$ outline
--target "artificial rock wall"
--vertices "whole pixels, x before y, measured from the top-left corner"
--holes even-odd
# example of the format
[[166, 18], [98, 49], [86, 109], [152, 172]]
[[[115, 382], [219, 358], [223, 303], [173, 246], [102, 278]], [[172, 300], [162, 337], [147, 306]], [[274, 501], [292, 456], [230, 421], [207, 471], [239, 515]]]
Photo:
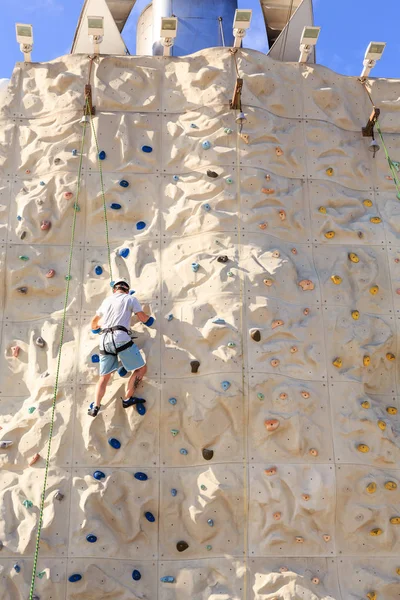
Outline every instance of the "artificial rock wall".
[[[400, 513], [399, 365], [396, 338], [400, 325], [400, 205], [383, 150], [373, 159], [361, 130], [372, 109], [367, 95], [356, 78], [342, 77], [322, 67], [274, 62], [258, 52], [243, 50], [236, 55], [239, 74], [244, 80], [243, 107], [247, 115], [241, 138], [229, 103], [237, 77], [229, 49], [211, 49], [185, 58], [103, 57], [92, 70], [96, 133], [107, 158], [102, 162], [107, 206], [121, 204], [120, 211], [108, 208], [113, 274], [129, 278], [139, 300], [156, 318], [155, 329], [134, 325], [150, 371], [140, 394], [147, 400], [147, 415], [121, 408], [124, 380], [115, 375], [97, 419], [86, 416], [97, 376], [97, 337], [90, 334], [90, 319], [110, 288], [97, 151], [90, 128], [86, 136], [80, 197], [76, 199], [80, 140], [84, 85], [90, 68], [86, 56], [67, 56], [45, 64], [17, 65], [1, 111], [0, 156], [0, 232], [1, 296], [0, 439], [14, 444], [0, 450], [0, 600], [20, 600], [28, 597], [54, 385], [74, 202], [79, 204], [69, 300], [44, 521], [35, 592], [41, 600], [129, 600], [323, 600], [398, 599], [400, 592]], [[381, 125], [392, 160], [400, 158], [400, 81], [376, 80], [369, 83], [374, 102], [382, 109]], [[122, 442], [119, 451], [107, 444], [112, 436]], [[191, 373], [191, 361], [200, 362], [198, 373]], [[214, 451], [211, 460], [204, 460], [203, 449]], [[149, 476], [145, 482], [133, 477], [139, 471]], [[104, 471], [105, 479], [95, 480], [94, 470]], [[189, 545], [182, 553], [176, 549], [180, 540]], [[42, 457], [31, 467], [28, 463], [37, 452]], [[67, 581], [74, 574], [82, 575], [79, 582]], [[129, 248], [127, 259], [117, 252]]]

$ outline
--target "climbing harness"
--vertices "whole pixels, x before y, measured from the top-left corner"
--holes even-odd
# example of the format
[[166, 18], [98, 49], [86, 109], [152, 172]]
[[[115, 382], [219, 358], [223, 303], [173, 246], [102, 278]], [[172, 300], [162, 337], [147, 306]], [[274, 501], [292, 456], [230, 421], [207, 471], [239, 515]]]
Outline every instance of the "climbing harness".
[[[101, 334], [104, 334], [103, 343], [103, 349], [100, 349], [100, 355], [106, 355], [117, 356], [121, 352], [133, 346], [134, 343], [132, 339], [132, 332], [123, 326], [114, 326], [109, 328], [103, 329], [101, 330]], [[117, 331], [122, 331], [126, 333], [131, 336], [131, 340], [125, 344], [121, 346], [117, 347], [115, 341], [113, 333]], [[110, 352], [105, 350], [106, 340], [106, 335], [110, 334], [111, 332], [111, 337], [112, 343], [114, 347], [115, 352]]]

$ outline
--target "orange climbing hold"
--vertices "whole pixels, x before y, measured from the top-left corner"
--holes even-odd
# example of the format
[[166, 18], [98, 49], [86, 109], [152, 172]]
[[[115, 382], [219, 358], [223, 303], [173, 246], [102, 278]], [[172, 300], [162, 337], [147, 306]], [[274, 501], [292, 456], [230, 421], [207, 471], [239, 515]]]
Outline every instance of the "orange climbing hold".
[[313, 282], [310, 280], [306, 279], [299, 282], [298, 285], [304, 291], [310, 291], [314, 290], [315, 286]]
[[264, 424], [267, 431], [274, 431], [279, 428], [280, 424], [279, 420], [275, 419], [268, 419], [270, 420], [265, 420]]
[[262, 187], [261, 192], [267, 195], [270, 195], [275, 193], [275, 190], [271, 188], [263, 188]]
[[30, 460], [28, 464], [30, 465], [28, 466], [32, 466], [39, 461], [41, 457], [40, 454], [36, 453]]
[[280, 147], [276, 147], [275, 150], [277, 156], [281, 156], [283, 155], [283, 151]]
[[394, 361], [396, 357], [395, 356], [393, 353], [389, 352], [387, 353], [386, 354], [386, 359], [389, 361]]
[[276, 474], [277, 473], [277, 469], [276, 467], [272, 467], [272, 468], [267, 469], [264, 471], [267, 476], [272, 476]]
[[284, 324], [285, 323], [281, 320], [276, 320], [272, 322], [271, 328], [274, 329], [280, 326], [283, 326]]

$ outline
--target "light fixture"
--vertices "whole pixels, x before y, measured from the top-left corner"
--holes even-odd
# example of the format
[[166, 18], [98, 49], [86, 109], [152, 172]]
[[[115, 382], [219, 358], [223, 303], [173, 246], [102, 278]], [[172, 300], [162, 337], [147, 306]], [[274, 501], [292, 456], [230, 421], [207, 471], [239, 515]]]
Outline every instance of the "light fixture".
[[176, 38], [177, 34], [178, 19], [175, 17], [162, 17], [161, 20], [161, 34], [160, 32], [161, 43], [163, 47], [163, 56], [170, 56], [172, 47], [174, 43], [174, 39]]
[[31, 54], [33, 47], [33, 30], [32, 25], [26, 24], [16, 23], [16, 37], [17, 41], [20, 45], [20, 49], [24, 56], [24, 62], [31, 62]]
[[103, 40], [104, 32], [104, 17], [100, 16], [87, 16], [88, 30], [88, 34], [92, 41], [94, 49], [94, 54], [99, 54], [100, 49], [99, 47]]
[[237, 48], [241, 47], [242, 41], [246, 34], [246, 30], [250, 28], [251, 21], [252, 17], [252, 9], [247, 9], [243, 10], [237, 9], [235, 13], [234, 21], [233, 25], [234, 41], [234, 47]]
[[317, 43], [320, 32], [321, 27], [310, 26], [306, 26], [303, 30], [300, 41], [300, 52], [299, 63], [306, 63], [313, 49]]
[[235, 122], [239, 124], [243, 124], [243, 122], [247, 121], [247, 119], [244, 113], [242, 112], [241, 111], [237, 117], [236, 116]]
[[375, 158], [375, 154], [380, 150], [380, 146], [379, 145], [373, 137], [369, 145], [369, 151], [373, 153], [373, 158]]
[[381, 42], [370, 42], [365, 54], [363, 62], [363, 70], [360, 76], [362, 79], [368, 77], [372, 69], [376, 63], [381, 57], [387, 43]]

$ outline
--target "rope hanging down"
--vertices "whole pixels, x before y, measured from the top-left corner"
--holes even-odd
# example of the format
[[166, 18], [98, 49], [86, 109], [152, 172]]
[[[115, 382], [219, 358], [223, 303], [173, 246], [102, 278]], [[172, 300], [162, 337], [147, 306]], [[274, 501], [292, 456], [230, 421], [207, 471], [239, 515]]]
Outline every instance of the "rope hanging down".
[[74, 209], [71, 233], [69, 259], [66, 280], [66, 288], [62, 320], [55, 381], [54, 387], [48, 444], [47, 448], [45, 472], [40, 505], [33, 565], [31, 583], [30, 587], [29, 600], [33, 600], [35, 587], [36, 573], [39, 554], [40, 541], [43, 524], [43, 516], [48, 477], [51, 448], [53, 434], [56, 402], [58, 392], [61, 361], [64, 338], [67, 309], [69, 297], [71, 274], [72, 269], [73, 249], [76, 229], [77, 213], [79, 211], [78, 202], [80, 193], [83, 156], [86, 132], [86, 123], [84, 123], [81, 143], [76, 200], [74, 204]]

